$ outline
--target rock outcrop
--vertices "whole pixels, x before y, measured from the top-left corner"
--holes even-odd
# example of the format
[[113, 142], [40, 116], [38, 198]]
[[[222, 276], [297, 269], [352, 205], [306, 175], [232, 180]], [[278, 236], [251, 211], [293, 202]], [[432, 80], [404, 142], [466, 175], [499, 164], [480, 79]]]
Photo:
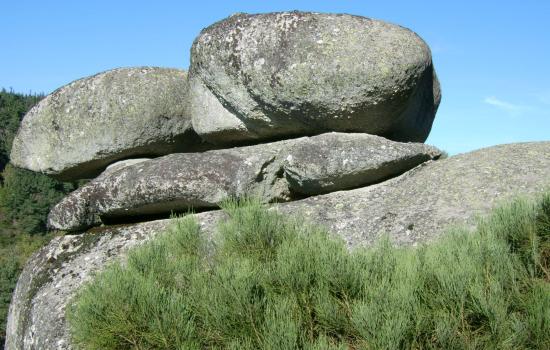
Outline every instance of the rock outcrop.
[[261, 198], [264, 202], [287, 201], [306, 195], [313, 195], [371, 184], [399, 174], [429, 160], [437, 158], [442, 153], [434, 147], [418, 143], [401, 143], [366, 134], [327, 133], [320, 135], [257, 145], [210, 151], [201, 153], [187, 153], [173, 154], [127, 166], [99, 177], [70, 194], [51, 210], [48, 221], [50, 228], [69, 231], [82, 230], [100, 223], [105, 219], [185, 211], [192, 209], [215, 208], [224, 199], [249, 195]]
[[[496, 204], [517, 195], [533, 196], [550, 186], [550, 142], [541, 142], [498, 146], [437, 161], [428, 162], [398, 177], [375, 185], [347, 191], [341, 191], [274, 206], [275, 210], [291, 215], [299, 215], [303, 220], [326, 226], [331, 233], [344, 239], [351, 248], [372, 243], [383, 234], [388, 234], [396, 244], [413, 245], [434, 239], [449, 225], [466, 223], [473, 224], [476, 216], [485, 214]], [[131, 225], [94, 229], [83, 234], [58, 237], [31, 258], [20, 277], [10, 309], [7, 334], [7, 349], [71, 349], [69, 332], [65, 318], [65, 309], [80, 286], [111, 262], [124, 256], [128, 249], [169, 228], [170, 219]], [[204, 233], [211, 237], [217, 222], [225, 217], [220, 210], [196, 214]]]
[[441, 152], [434, 147], [423, 144], [394, 142], [381, 137], [366, 134], [334, 133], [330, 133], [303, 139], [288, 149], [283, 166], [285, 177], [289, 184], [290, 191], [307, 195], [315, 195], [362, 186], [370, 185], [400, 174], [424, 162], [441, 157]]
[[147, 221], [192, 209], [205, 210], [195, 215], [209, 239], [225, 214], [217, 209], [219, 202], [230, 197], [254, 195], [285, 215], [298, 215], [301, 220], [326, 227], [331, 234], [342, 237], [350, 248], [371, 244], [385, 234], [397, 245], [416, 245], [434, 240], [451, 224], [475, 225], [474, 217], [487, 213], [494, 205], [517, 195], [532, 196], [550, 187], [550, 142], [502, 145], [444, 159], [435, 147], [409, 141], [424, 141], [428, 135], [441, 97], [428, 46], [414, 32], [398, 26], [358, 16], [295, 12], [254, 15], [238, 14], [204, 29], [193, 44], [189, 78], [184, 71], [148, 67], [116, 69], [74, 82], [46, 97], [25, 116], [12, 148], [12, 160], [15, 165], [67, 180], [96, 177], [57, 203], [47, 219], [50, 228], [81, 233], [57, 237], [30, 259], [21, 275], [10, 306], [6, 349], [73, 349], [64, 312], [81, 285], [112, 262], [124, 258], [129, 249], [171, 228], [170, 219]]
[[322, 196], [315, 196], [300, 201], [284, 204], [282, 210], [292, 213], [297, 213], [305, 220], [325, 226], [329, 231], [343, 237], [350, 247], [361, 245], [368, 245], [376, 241], [381, 235], [388, 234], [393, 242], [400, 245], [413, 245], [434, 239], [450, 225], [472, 225], [476, 216], [488, 213], [495, 205], [517, 196], [532, 196], [550, 188], [550, 142], [535, 142], [501, 145], [487, 148], [441, 160], [424, 163], [400, 176], [375, 185], [363, 187], [355, 190], [335, 192]]
[[24, 118], [14, 141], [11, 153], [11, 162], [16, 166], [52, 175], [59, 179], [71, 181], [83, 178], [93, 178], [112, 162], [121, 159], [139, 156], [157, 156], [166, 154], [204, 149], [204, 144], [192, 129], [189, 106], [187, 73], [181, 70], [150, 67], [116, 69], [75, 81], [57, 90], [38, 103]]
[[393, 140], [423, 142], [427, 138], [440, 100], [440, 88], [433, 67], [429, 48], [420, 37], [408, 29], [381, 21], [353, 15], [294, 12], [282, 12], [256, 15], [238, 14], [205, 28], [193, 44], [190, 69], [191, 99], [194, 129], [205, 139], [213, 143], [230, 144], [235, 142], [308, 135], [329, 131], [362, 132], [384, 136]]

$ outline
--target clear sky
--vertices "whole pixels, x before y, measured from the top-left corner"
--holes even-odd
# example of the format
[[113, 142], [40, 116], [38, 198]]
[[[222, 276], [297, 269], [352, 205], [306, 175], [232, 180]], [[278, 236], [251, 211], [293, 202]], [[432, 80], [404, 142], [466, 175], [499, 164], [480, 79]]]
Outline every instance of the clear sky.
[[190, 1], [44, 0], [38, 1], [16, 0], [0, 0], [0, 87], [20, 92], [49, 92], [76, 79], [116, 67], [144, 65], [187, 68], [189, 64], [189, 50], [193, 40], [202, 28], [235, 12], [253, 13], [289, 10], [347, 13], [381, 19], [407, 27], [418, 33], [431, 47], [435, 66], [442, 85], [443, 98], [428, 142], [454, 154], [501, 143], [550, 139], [550, 0], [530, 0], [394, 1], [388, 0], [366, 1], [285, 1], [218, 1], [202, 0]]

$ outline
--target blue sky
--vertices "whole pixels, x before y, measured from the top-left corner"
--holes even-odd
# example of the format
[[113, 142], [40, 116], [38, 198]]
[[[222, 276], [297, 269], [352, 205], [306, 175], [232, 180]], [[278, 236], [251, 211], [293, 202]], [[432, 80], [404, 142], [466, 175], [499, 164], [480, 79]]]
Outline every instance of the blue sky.
[[193, 40], [202, 28], [235, 12], [251, 13], [290, 10], [350, 13], [384, 20], [410, 28], [419, 34], [431, 47], [435, 66], [442, 85], [443, 98], [428, 142], [453, 154], [502, 143], [550, 139], [550, 1], [542, 0], [502, 1], [389, 1], [208, 1], [105, 1], [101, 0], [89, 1], [16, 1], [0, 0], [0, 28], [2, 35], [0, 57], [0, 87], [21, 92], [49, 92], [73, 80], [115, 67], [145, 65], [187, 68], [189, 63], [189, 50]]

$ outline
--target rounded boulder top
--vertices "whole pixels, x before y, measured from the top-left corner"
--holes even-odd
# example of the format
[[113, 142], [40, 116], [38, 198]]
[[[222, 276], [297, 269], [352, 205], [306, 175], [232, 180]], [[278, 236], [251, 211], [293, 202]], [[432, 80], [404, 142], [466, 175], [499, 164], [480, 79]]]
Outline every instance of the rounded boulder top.
[[205, 139], [217, 143], [227, 143], [321, 133], [326, 131], [363, 132], [383, 136], [394, 140], [422, 142], [427, 138], [440, 100], [439, 83], [433, 68], [430, 49], [418, 35], [408, 29], [381, 21], [353, 15], [300, 12], [281, 12], [262, 14], [237, 14], [205, 28], [196, 39], [191, 50], [190, 83], [191, 107], [194, 130]]
[[14, 165], [34, 171], [45, 173], [62, 180], [72, 180], [94, 177], [112, 162], [130, 157], [163, 155], [179, 151], [193, 150], [201, 146], [200, 138], [192, 131], [189, 109], [187, 72], [175, 69], [152, 67], [136, 67], [115, 69], [75, 81], [58, 89], [34, 106], [24, 117], [12, 147], [11, 160]]

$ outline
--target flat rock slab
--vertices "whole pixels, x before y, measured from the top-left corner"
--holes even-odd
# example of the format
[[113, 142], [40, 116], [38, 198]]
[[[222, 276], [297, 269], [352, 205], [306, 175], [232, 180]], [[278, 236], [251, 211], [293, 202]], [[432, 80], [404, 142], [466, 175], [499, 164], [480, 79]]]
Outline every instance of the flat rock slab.
[[55, 91], [41, 101], [25, 115], [14, 141], [11, 153], [11, 162], [19, 167], [51, 175], [59, 179], [70, 181], [97, 176], [105, 167], [116, 160], [138, 156], [156, 156], [179, 152], [202, 150], [207, 147], [192, 129], [189, 106], [187, 72], [181, 70], [151, 67], [115, 69], [75, 81]]
[[70, 231], [82, 230], [95, 225], [101, 224], [102, 220], [163, 213], [167, 215], [174, 211], [187, 211], [193, 209], [218, 208], [219, 202], [232, 196], [241, 196], [252, 193], [268, 201], [272, 199], [285, 200], [289, 194], [287, 185], [278, 183], [286, 181], [280, 171], [282, 161], [277, 159], [281, 151], [289, 142], [284, 141], [271, 144], [197, 153], [178, 153], [135, 164], [94, 180], [68, 195], [50, 211], [48, 218], [48, 226], [54, 229]]
[[307, 137], [251, 146], [196, 153], [186, 153], [174, 154], [134, 164], [106, 174], [80, 188], [66, 197], [51, 210], [48, 220], [50, 228], [69, 231], [82, 230], [113, 218], [117, 219], [143, 215], [168, 214], [173, 211], [187, 211], [191, 209], [217, 208], [220, 202], [230, 197], [253, 195], [260, 198], [265, 202], [284, 202], [308, 195], [312, 195], [367, 185], [407, 171], [421, 163], [439, 157], [440, 151], [433, 147], [417, 143], [399, 143], [376, 136], [364, 134], [328, 133], [312, 137]]
[[291, 191], [308, 195], [320, 194], [372, 184], [402, 173], [413, 168], [419, 164], [440, 157], [441, 152], [434, 147], [423, 144], [394, 142], [381, 137], [365, 134], [326, 133], [320, 136], [310, 137], [299, 142], [288, 149], [284, 165], [284, 171]]
[[[285, 214], [299, 215], [304, 221], [325, 226], [335, 235], [343, 238], [351, 248], [372, 243], [386, 232], [396, 244], [413, 245], [436, 239], [448, 225], [472, 223], [475, 216], [486, 214], [494, 206], [517, 195], [532, 197], [550, 187], [550, 142], [540, 142], [497, 146], [425, 164], [396, 178], [374, 186], [313, 197], [304, 200], [273, 206]], [[33, 349], [72, 349], [65, 317], [65, 308], [80, 286], [111, 262], [124, 257], [128, 249], [149, 239], [170, 226], [170, 219], [131, 225], [94, 229], [83, 234], [57, 237], [29, 260], [19, 279], [10, 308], [7, 330], [6, 350]], [[219, 211], [195, 214], [205, 233], [210, 238], [218, 222], [226, 216]]]
[[326, 14], [295, 11], [252, 15], [240, 13], [205, 28], [195, 40], [191, 52], [190, 78], [191, 106], [194, 129], [205, 139], [213, 143], [228, 144], [245, 141], [317, 134], [329, 131], [358, 132], [380, 135], [399, 141], [423, 142], [427, 138], [441, 98], [439, 83], [433, 68], [430, 49], [417, 34], [401, 26], [363, 17], [344, 14]]

